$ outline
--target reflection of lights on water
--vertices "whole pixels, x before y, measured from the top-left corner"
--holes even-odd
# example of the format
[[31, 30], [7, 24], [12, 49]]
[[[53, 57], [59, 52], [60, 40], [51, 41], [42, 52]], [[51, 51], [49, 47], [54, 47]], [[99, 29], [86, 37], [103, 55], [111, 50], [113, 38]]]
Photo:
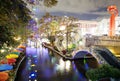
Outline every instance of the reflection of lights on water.
[[35, 57], [37, 57], [37, 55], [32, 56]]
[[34, 77], [35, 75], [36, 74], [31, 74], [31, 77]]
[[71, 62], [70, 61], [66, 61], [66, 70], [69, 71], [70, 69]]
[[36, 79], [33, 81], [38, 81]]
[[28, 77], [31, 78], [31, 76]]
[[32, 72], [29, 77], [32, 79], [35, 79], [37, 75], [36, 76], [36, 72]]
[[90, 69], [89, 68], [88, 64], [86, 62], [84, 65], [86, 70]]
[[39, 61], [35, 60], [35, 64], [36, 63]]
[[51, 60], [52, 64], [55, 64], [56, 60], [57, 59], [53, 57]]
[[62, 57], [59, 61], [59, 65], [57, 65], [56, 69], [58, 70], [65, 71], [63, 70], [70, 71], [71, 62], [69, 61], [63, 61]]
[[30, 66], [33, 67], [37, 65], [33, 64]]
[[65, 62], [61, 59], [59, 61], [60, 65], [59, 66], [61, 70], [64, 70], [65, 66]]
[[37, 72], [37, 70], [34, 71]]

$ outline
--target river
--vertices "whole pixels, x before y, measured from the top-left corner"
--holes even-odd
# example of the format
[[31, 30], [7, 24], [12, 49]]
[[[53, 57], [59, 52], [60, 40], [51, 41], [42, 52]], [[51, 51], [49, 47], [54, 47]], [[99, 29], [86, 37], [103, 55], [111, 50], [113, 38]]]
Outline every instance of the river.
[[26, 50], [26, 57], [21, 64], [18, 70], [17, 76], [15, 80], [16, 81], [88, 81], [85, 77], [82, 72], [80, 72], [73, 61], [72, 62], [70, 61], [62, 61], [64, 60], [60, 57], [56, 55], [50, 54], [49, 55], [48, 49], [43, 47], [37, 48], [33, 48], [27, 47]]

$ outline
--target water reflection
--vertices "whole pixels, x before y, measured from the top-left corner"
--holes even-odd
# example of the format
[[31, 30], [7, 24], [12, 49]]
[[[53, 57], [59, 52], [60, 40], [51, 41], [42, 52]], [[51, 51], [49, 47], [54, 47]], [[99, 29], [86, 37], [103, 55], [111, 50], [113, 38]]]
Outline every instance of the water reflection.
[[[86, 81], [88, 80], [84, 77], [83, 73], [76, 69], [78, 69], [78, 68], [76, 63], [68, 61], [62, 61], [64, 60], [60, 57], [56, 55], [50, 55], [48, 51], [48, 49], [44, 48], [27, 48], [27, 58], [25, 62], [24, 60], [21, 66], [20, 65], [20, 70], [19, 72], [21, 73], [18, 73], [16, 81]], [[23, 69], [23, 65], [25, 66]]]

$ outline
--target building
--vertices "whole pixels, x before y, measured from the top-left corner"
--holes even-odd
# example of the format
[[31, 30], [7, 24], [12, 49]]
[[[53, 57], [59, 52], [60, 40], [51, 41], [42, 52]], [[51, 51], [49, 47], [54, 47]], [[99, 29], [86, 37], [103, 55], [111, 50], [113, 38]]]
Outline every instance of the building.
[[[109, 22], [110, 24], [110, 19], [102, 19], [99, 23], [97, 28], [99, 28], [97, 30], [100, 35], [108, 35], [109, 31], [109, 26], [110, 28]], [[115, 35], [120, 35], [120, 17], [116, 17], [115, 20]]]
[[96, 21], [90, 21], [84, 20], [80, 20], [76, 22], [73, 22], [78, 25], [78, 28], [79, 26], [81, 36], [83, 36], [87, 34], [96, 35], [97, 32], [96, 31], [98, 26], [98, 22]]
[[[109, 31], [109, 28], [110, 24], [109, 26], [110, 20], [109, 18], [105, 18], [107, 19], [103, 19], [100, 21], [94, 21], [80, 20], [76, 22], [73, 23], [77, 24], [80, 30], [80, 34], [83, 36], [87, 34], [88, 35], [94, 35], [99, 36], [108, 35]], [[116, 17], [115, 20], [115, 35], [120, 35], [120, 17]]]

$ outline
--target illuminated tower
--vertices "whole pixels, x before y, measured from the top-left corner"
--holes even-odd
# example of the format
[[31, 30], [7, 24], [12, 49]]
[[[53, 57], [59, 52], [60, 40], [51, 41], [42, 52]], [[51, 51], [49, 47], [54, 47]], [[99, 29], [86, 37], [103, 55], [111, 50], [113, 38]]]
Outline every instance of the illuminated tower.
[[111, 15], [110, 18], [110, 23], [109, 32], [109, 36], [114, 36], [115, 34], [115, 18], [118, 14], [118, 11], [116, 6], [114, 5], [110, 6], [109, 5], [107, 9]]

